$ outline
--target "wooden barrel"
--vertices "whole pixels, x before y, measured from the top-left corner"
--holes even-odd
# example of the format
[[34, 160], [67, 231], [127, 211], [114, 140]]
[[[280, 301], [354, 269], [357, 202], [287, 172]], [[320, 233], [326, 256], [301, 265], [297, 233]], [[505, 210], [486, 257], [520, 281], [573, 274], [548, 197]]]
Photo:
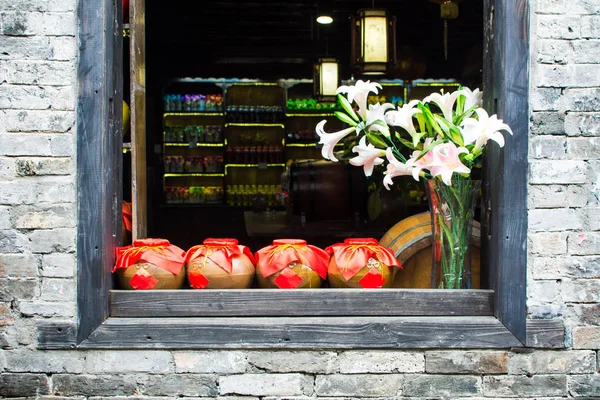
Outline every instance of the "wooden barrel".
[[341, 220], [353, 218], [354, 213], [363, 211], [365, 207], [366, 189], [366, 181], [362, 169], [347, 165], [341, 162], [333, 162], [326, 160], [304, 160], [293, 162], [289, 167], [289, 190], [293, 208], [293, 214], [298, 215], [305, 214], [307, 219], [330, 220]]
[[[432, 256], [431, 252], [432, 238], [430, 214], [426, 212], [411, 216], [402, 220], [389, 229], [380, 240], [380, 244], [393, 250], [396, 257], [404, 269], [396, 272], [393, 286], [397, 288], [429, 288], [431, 284], [431, 274]], [[472, 232], [471, 247], [471, 264], [472, 288], [480, 288], [480, 222], [474, 221]]]

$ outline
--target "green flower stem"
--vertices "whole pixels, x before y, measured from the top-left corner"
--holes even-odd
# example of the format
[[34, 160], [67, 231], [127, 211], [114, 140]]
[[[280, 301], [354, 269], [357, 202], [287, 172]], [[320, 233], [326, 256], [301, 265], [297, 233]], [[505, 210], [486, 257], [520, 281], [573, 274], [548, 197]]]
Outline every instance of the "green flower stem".
[[[469, 251], [474, 202], [479, 188], [479, 181], [474, 181], [467, 177], [454, 175], [452, 179], [452, 186], [448, 186], [436, 177], [428, 182], [428, 187], [432, 217], [432, 230], [434, 237], [433, 248], [434, 256], [433, 260], [434, 264], [432, 282], [437, 287], [449, 289], [471, 288]], [[436, 283], [437, 270], [441, 270], [442, 278], [440, 283]], [[436, 249], [436, 246], [441, 246], [441, 249]], [[435, 259], [437, 254], [439, 261]]]

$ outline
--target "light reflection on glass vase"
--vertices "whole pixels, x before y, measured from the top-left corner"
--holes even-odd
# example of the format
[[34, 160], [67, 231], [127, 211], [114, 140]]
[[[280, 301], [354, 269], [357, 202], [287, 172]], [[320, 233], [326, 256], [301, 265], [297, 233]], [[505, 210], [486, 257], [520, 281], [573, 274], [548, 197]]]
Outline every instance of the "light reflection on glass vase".
[[471, 263], [470, 244], [475, 206], [481, 184], [481, 181], [454, 174], [452, 178], [451, 186], [444, 184], [440, 178], [433, 178], [425, 182], [429, 201], [432, 228], [432, 262], [431, 287], [445, 289], [471, 289]]

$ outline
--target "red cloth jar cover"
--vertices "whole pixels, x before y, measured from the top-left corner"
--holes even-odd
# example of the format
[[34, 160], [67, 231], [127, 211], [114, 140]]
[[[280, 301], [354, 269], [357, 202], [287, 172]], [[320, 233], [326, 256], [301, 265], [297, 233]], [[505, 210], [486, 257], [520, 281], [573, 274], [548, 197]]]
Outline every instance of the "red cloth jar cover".
[[131, 203], [125, 202], [125, 200], [122, 204], [122, 239], [121, 245], [124, 246], [131, 244], [132, 220], [132, 214]]
[[291, 270], [285, 268], [295, 264], [301, 264], [307, 267], [322, 279], [326, 280], [329, 256], [325, 251], [315, 246], [307, 244], [305, 240], [297, 239], [277, 239], [272, 242], [272, 245], [265, 247], [255, 253], [256, 264], [259, 277], [259, 284], [261, 276], [265, 278], [272, 277], [279, 272], [278, 276], [274, 277], [273, 282], [278, 288], [298, 288], [303, 279], [297, 275]]
[[126, 202], [124, 201], [122, 205], [122, 215], [123, 225], [126, 230], [130, 232], [132, 231], [132, 214], [131, 203]]
[[[332, 263], [346, 281], [350, 281], [361, 270], [369, 265], [369, 260], [372, 259], [376, 260], [388, 267], [396, 266], [402, 268], [399, 262], [395, 257], [392, 250], [380, 245], [376, 239], [372, 238], [346, 238], [343, 243], [338, 243], [328, 247], [324, 250], [332, 256]], [[381, 287], [383, 284], [381, 274], [372, 269], [360, 280], [360, 285], [364, 287]]]
[[183, 269], [185, 252], [165, 239], [145, 239], [134, 241], [133, 245], [116, 248], [116, 261], [112, 272], [118, 272], [122, 288], [141, 289], [176, 288], [181, 287], [184, 278]]
[[185, 256], [185, 262], [188, 267], [188, 279], [191, 286], [196, 289], [213, 288], [223, 289], [228, 288], [246, 288], [250, 286], [255, 273], [254, 266], [254, 256], [249, 248], [238, 244], [238, 240], [230, 238], [207, 238], [202, 245], [196, 245], [189, 249]]

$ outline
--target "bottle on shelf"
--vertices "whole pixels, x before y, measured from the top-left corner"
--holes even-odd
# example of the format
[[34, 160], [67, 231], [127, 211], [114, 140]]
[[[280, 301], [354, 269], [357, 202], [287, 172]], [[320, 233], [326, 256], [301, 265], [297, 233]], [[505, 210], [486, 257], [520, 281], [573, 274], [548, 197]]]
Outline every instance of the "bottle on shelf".
[[222, 111], [223, 98], [222, 94], [166, 94], [163, 99], [165, 112], [218, 112]]

